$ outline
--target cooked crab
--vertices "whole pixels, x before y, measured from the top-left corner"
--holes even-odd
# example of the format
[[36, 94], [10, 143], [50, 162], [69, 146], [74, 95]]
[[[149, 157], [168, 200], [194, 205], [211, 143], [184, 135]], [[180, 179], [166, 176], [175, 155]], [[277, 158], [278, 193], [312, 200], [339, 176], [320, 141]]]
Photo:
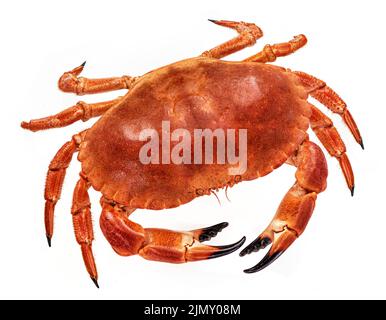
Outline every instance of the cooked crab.
[[[139, 77], [126, 76], [100, 79], [90, 79], [79, 76], [85, 64], [63, 74], [59, 81], [59, 89], [81, 95], [123, 89], [129, 90], [124, 96], [111, 101], [90, 104], [81, 102], [55, 115], [22, 123], [22, 127], [34, 131], [62, 127], [79, 120], [86, 121], [93, 117], [102, 116], [92, 127], [77, 134], [58, 151], [49, 166], [45, 191], [45, 223], [47, 240], [50, 246], [53, 234], [54, 208], [59, 199], [65, 174], [73, 155], [77, 152], [82, 168], [73, 196], [72, 214], [76, 239], [80, 246], [88, 273], [98, 287], [97, 270], [92, 251], [93, 232], [88, 191], [91, 186], [102, 194], [100, 225], [105, 237], [118, 254], [125, 256], [140, 254], [145, 259], [175, 263], [203, 260], [228, 254], [240, 248], [245, 243], [245, 238], [229, 246], [212, 246], [202, 244], [228, 225], [224, 223], [202, 229], [182, 232], [162, 229], [146, 228], [128, 219], [135, 209], [158, 210], [177, 207], [220, 188], [231, 187], [242, 181], [251, 180], [264, 176], [285, 163], [296, 166], [296, 180], [283, 199], [271, 223], [255, 240], [241, 251], [240, 256], [271, 246], [269, 252], [257, 265], [245, 271], [249, 273], [261, 270], [278, 258], [303, 232], [313, 212], [317, 195], [326, 189], [327, 165], [322, 150], [308, 138], [307, 131], [310, 126], [330, 155], [338, 160], [351, 193], [354, 193], [354, 177], [344, 144], [331, 120], [306, 99], [311, 96], [342, 117], [357, 142], [363, 147], [361, 135], [343, 100], [322, 81], [308, 74], [266, 64], [294, 52], [306, 44], [306, 36], [300, 35], [288, 42], [265, 46], [263, 50], [255, 55], [239, 62], [224, 61], [219, 59], [255, 43], [264, 33], [253, 23], [210, 20], [216, 24], [235, 29], [238, 33], [237, 37], [195, 57], [164, 66]], [[137, 156], [144, 143], [138, 136], [146, 127], [161, 130], [161, 121], [169, 121], [172, 128], [184, 128], [190, 132], [197, 128], [248, 129], [247, 153], [248, 167], [242, 175], [229, 175], [230, 163], [214, 164], [142, 164]]]

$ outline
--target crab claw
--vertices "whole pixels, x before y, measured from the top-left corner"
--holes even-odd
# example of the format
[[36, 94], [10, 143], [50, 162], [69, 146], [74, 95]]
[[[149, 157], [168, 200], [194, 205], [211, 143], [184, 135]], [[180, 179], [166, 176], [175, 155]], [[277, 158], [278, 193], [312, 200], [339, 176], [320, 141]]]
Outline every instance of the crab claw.
[[244, 236], [243, 238], [236, 242], [232, 244], [223, 246], [213, 246], [203, 245], [196, 241], [192, 245], [187, 247], [186, 257], [186, 261], [198, 261], [202, 260], [211, 259], [227, 255], [237, 250], [245, 243], [246, 239]]
[[214, 237], [225, 228], [229, 226], [229, 222], [224, 222], [208, 227], [190, 231], [193, 233], [193, 237], [200, 242], [203, 242], [211, 240]]
[[192, 261], [196, 261], [216, 258], [222, 256], [229, 254], [239, 249], [244, 244], [246, 239], [245, 237], [233, 244], [222, 246], [215, 246], [205, 245], [200, 242], [199, 238], [203, 231], [205, 231], [216, 233], [227, 225], [225, 222], [224, 223], [207, 228], [188, 232], [168, 230], [164, 229], [148, 228], [144, 229], [144, 238], [139, 244], [141, 247], [138, 252], [139, 255], [148, 260], [175, 263], [184, 263]]
[[245, 273], [252, 273], [260, 271], [272, 263], [281, 256], [292, 243], [297, 239], [297, 234], [293, 231], [288, 229], [284, 229], [281, 233], [274, 234], [274, 241], [268, 236], [260, 236], [248, 246], [241, 251], [240, 256], [243, 256], [250, 253], [260, 251], [258, 250], [263, 249], [267, 246], [272, 243], [270, 250], [258, 264], [251, 268], [244, 270]]
[[326, 188], [327, 168], [326, 161], [320, 148], [315, 144], [309, 141], [302, 143], [294, 162], [297, 167], [296, 175], [296, 182], [289, 190], [281, 202], [273, 219], [263, 233], [254, 241], [243, 250], [241, 251], [240, 256], [246, 255], [264, 248], [272, 243], [272, 245], [266, 256], [255, 266], [249, 269], [243, 271], [247, 273], [252, 273], [262, 270], [273, 262], [286, 251], [289, 247], [304, 231], [312, 215], [317, 197], [317, 194], [321, 192]]

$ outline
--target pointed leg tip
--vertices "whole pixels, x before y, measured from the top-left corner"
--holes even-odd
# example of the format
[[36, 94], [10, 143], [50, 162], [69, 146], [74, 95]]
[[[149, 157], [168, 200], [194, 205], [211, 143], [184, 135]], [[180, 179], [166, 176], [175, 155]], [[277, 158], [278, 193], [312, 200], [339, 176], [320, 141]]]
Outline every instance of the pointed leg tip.
[[360, 143], [359, 143], [363, 151], [365, 149], [364, 146], [363, 140], [361, 140]]
[[47, 241], [49, 247], [51, 247], [51, 237], [47, 235], [46, 237]]
[[98, 289], [100, 288], [98, 282], [96, 278], [92, 277], [91, 278], [91, 279], [95, 285]]
[[352, 198], [354, 195], [355, 186], [354, 186], [350, 189], [351, 193]]
[[213, 23], [216, 23], [218, 21], [213, 19], [209, 19], [207, 20]]
[[76, 67], [72, 70], [64, 74], [71, 74], [72, 76], [76, 76], [76, 77], [80, 75], [84, 68], [86, 64], [86, 62], [85, 60], [82, 64]]

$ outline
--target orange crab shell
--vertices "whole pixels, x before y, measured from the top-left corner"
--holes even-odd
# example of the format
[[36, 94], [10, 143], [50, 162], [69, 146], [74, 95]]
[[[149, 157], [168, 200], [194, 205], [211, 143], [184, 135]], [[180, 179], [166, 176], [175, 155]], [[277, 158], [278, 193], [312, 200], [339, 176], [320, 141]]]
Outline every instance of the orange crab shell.
[[[189, 59], [158, 69], [139, 77], [127, 76], [93, 79], [80, 76], [85, 63], [63, 74], [58, 83], [61, 90], [78, 94], [91, 94], [123, 89], [130, 90], [125, 96], [113, 100], [89, 104], [83, 101], [54, 115], [21, 123], [23, 128], [33, 131], [63, 127], [80, 120], [86, 121], [94, 117], [103, 116], [93, 127], [75, 135], [59, 149], [48, 167], [45, 190], [45, 225], [47, 241], [50, 247], [54, 229], [54, 208], [60, 196], [66, 170], [74, 153], [78, 152], [82, 165], [80, 177], [74, 189], [71, 213], [77, 242], [80, 246], [87, 271], [95, 285], [99, 287], [96, 265], [92, 250], [93, 234], [90, 200], [88, 190], [91, 186], [102, 192], [100, 224], [101, 230], [115, 252], [124, 256], [139, 255], [147, 260], [180, 263], [211, 259], [227, 255], [241, 248], [246, 238], [225, 246], [203, 245], [227, 226], [225, 222], [207, 227], [185, 231], [143, 227], [128, 218], [137, 208], [160, 209], [174, 207], [225, 186], [231, 186], [242, 180], [250, 180], [267, 174], [286, 161], [296, 167], [295, 181], [282, 200], [270, 224], [248, 245], [240, 252], [241, 257], [270, 246], [269, 251], [259, 263], [243, 272], [250, 273], [261, 271], [281, 256], [304, 231], [312, 215], [318, 194], [325, 190], [328, 171], [325, 156], [319, 146], [308, 139], [306, 132], [309, 126], [327, 151], [338, 161], [352, 196], [355, 187], [354, 175], [345, 145], [333, 123], [322, 111], [306, 101], [308, 95], [316, 99], [335, 114], [339, 114], [360, 146], [364, 147], [360, 132], [344, 100], [323, 81], [302, 71], [294, 71], [264, 64], [295, 52], [307, 43], [305, 35], [297, 35], [290, 41], [264, 46], [263, 50], [241, 62], [226, 62], [218, 60], [251, 45], [264, 34], [254, 23], [223, 20], [209, 20], [215, 24], [237, 30], [238, 36], [202, 53], [199, 58]], [[206, 148], [196, 149], [197, 143], [195, 134], [197, 129], [221, 129], [216, 134], [229, 134], [228, 129], [233, 130], [226, 142], [227, 154], [232, 138], [236, 138], [236, 152], [243, 169], [247, 161], [247, 169], [236, 176], [228, 169], [235, 168], [229, 164], [209, 164], [166, 164], [163, 156], [160, 164], [143, 165], [140, 160], [144, 152], [143, 129], [153, 129], [152, 138], [166, 131], [170, 144], [170, 135], [162, 124], [166, 120], [171, 124], [172, 140], [177, 128], [193, 136], [193, 148], [187, 153], [189, 140], [171, 142], [172, 152], [182, 151], [183, 159], [197, 160], [196, 150], [206, 152]], [[237, 132], [241, 138], [245, 132], [240, 129], [247, 130], [246, 152], [245, 139], [237, 145]], [[212, 157], [226, 148], [220, 145], [221, 150], [214, 148]], [[228, 162], [232, 162], [232, 150], [227, 156]], [[162, 138], [161, 149], [164, 157], [164, 142]]]
[[[102, 192], [105, 197], [123, 205], [136, 208], [161, 209], [175, 207], [188, 202], [200, 195], [207, 194], [210, 190], [232, 185], [242, 180], [252, 180], [269, 173], [286, 161], [306, 138], [311, 110], [307, 102], [307, 93], [296, 77], [285, 69], [271, 65], [248, 62], [228, 62], [209, 58], [201, 57], [181, 61], [153, 71], [140, 78], [119, 104], [104, 114], [95, 125], [86, 132], [84, 139], [80, 146], [79, 159], [82, 163], [83, 172], [94, 188]], [[247, 160], [248, 164], [247, 169], [241, 177], [229, 175], [230, 164], [186, 164], [182, 165], [170, 164], [142, 164], [139, 160], [139, 152], [145, 142], [139, 140], [139, 135], [142, 130], [152, 128], [161, 133], [161, 121], [170, 120], [171, 131], [178, 128], [188, 129], [193, 137], [193, 130], [198, 128], [205, 129], [247, 129]], [[172, 147], [178, 142], [170, 142]]]

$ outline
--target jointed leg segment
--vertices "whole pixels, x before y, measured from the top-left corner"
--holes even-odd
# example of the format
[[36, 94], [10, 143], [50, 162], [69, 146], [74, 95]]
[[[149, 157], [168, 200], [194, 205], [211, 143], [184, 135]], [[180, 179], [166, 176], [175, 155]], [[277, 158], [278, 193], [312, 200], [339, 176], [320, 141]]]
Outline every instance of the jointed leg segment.
[[218, 25], [234, 29], [240, 34], [236, 37], [214, 48], [204, 52], [202, 55], [203, 56], [220, 59], [221, 58], [236, 52], [254, 44], [255, 44], [256, 40], [263, 36], [262, 30], [253, 23], [239, 22], [230, 21], [222, 20], [208, 20]]
[[81, 246], [81, 250], [86, 269], [95, 285], [99, 288], [97, 280], [98, 276], [95, 262], [92, 250], [92, 242], [94, 238], [90, 207], [91, 209], [90, 198], [89, 200], [88, 190], [90, 186], [89, 182], [81, 174], [78, 182], [74, 190], [73, 198], [73, 202], [71, 210], [73, 221], [74, 230], [77, 242]]
[[327, 86], [325, 82], [303, 72], [296, 71], [292, 73], [297, 75], [299, 79], [302, 84], [308, 91], [310, 95], [328, 108], [333, 112], [339, 114], [350, 130], [358, 144], [360, 144], [363, 150], [364, 147], [362, 138], [358, 128], [351, 114], [348, 109], [346, 104], [334, 90]]
[[273, 62], [279, 57], [285, 56], [289, 55], [293, 53], [304, 46], [307, 42], [307, 38], [303, 35], [298, 35], [288, 42], [271, 45], [266, 45], [262, 51], [244, 60], [244, 61], [261, 62], [259, 63]]
[[334, 157], [338, 160], [346, 180], [346, 182], [350, 190], [353, 196], [354, 190], [354, 176], [352, 168], [349, 160], [346, 153], [346, 147], [339, 134], [332, 122], [328, 117], [315, 107], [310, 104], [312, 110], [311, 121], [311, 127], [319, 139], [332, 157]]
[[50, 164], [46, 179], [44, 195], [45, 201], [45, 212], [44, 216], [47, 240], [50, 247], [53, 234], [54, 224], [54, 212], [55, 206], [60, 197], [63, 183], [67, 167], [68, 167], [74, 153], [78, 151], [78, 147], [82, 139], [84, 132], [73, 136], [72, 140], [64, 144], [56, 154]]
[[[64, 144], [51, 161], [47, 175], [44, 196], [46, 201], [44, 219], [45, 221], [46, 235], [49, 246], [51, 246], [51, 240], [53, 235], [54, 223], [54, 212], [55, 206], [60, 197], [65, 174], [74, 153], [78, 151], [79, 146], [86, 131], [84, 131], [79, 134], [73, 136], [72, 140]], [[95, 285], [98, 287], [97, 278], [98, 277], [95, 263], [92, 251], [93, 232], [92, 225], [90, 207], [90, 202], [87, 190], [91, 187], [86, 178], [81, 175], [80, 179], [75, 188], [73, 198], [72, 212], [74, 229], [77, 242], [80, 244], [83, 258], [88, 272]]]
[[61, 90], [65, 92], [71, 92], [80, 95], [89, 94], [93, 94], [116, 90], [125, 89], [129, 89], [137, 78], [128, 76], [106, 78], [94, 79], [90, 79], [83, 77], [78, 77], [83, 70], [85, 65], [85, 61], [83, 64], [77, 67], [70, 71], [64, 73], [60, 78], [58, 82], [58, 85]]
[[105, 113], [109, 109], [118, 103], [122, 98], [118, 98], [113, 100], [104, 102], [90, 104], [80, 101], [76, 105], [66, 109], [58, 114], [39, 119], [32, 120], [28, 122], [22, 122], [21, 125], [24, 129], [27, 129], [32, 131], [36, 131], [49, 129], [63, 127], [67, 126], [79, 120], [86, 121], [93, 117], [97, 117]]
[[[109, 109], [121, 101], [122, 97], [116, 99], [104, 102], [90, 104], [80, 101], [76, 105], [66, 109], [58, 114], [39, 119], [32, 120], [28, 122], [22, 122], [21, 126], [25, 129], [36, 131], [67, 126], [79, 120], [86, 121], [93, 117], [97, 117], [102, 115]], [[94, 79], [89, 79], [82, 77], [78, 77], [84, 67], [85, 63], [82, 64], [82, 65], [62, 75], [58, 83], [59, 87], [62, 91], [75, 93], [79, 95], [86, 94], [91, 94], [123, 89], [130, 89], [133, 85], [137, 78], [126, 76], [112, 78]]]

